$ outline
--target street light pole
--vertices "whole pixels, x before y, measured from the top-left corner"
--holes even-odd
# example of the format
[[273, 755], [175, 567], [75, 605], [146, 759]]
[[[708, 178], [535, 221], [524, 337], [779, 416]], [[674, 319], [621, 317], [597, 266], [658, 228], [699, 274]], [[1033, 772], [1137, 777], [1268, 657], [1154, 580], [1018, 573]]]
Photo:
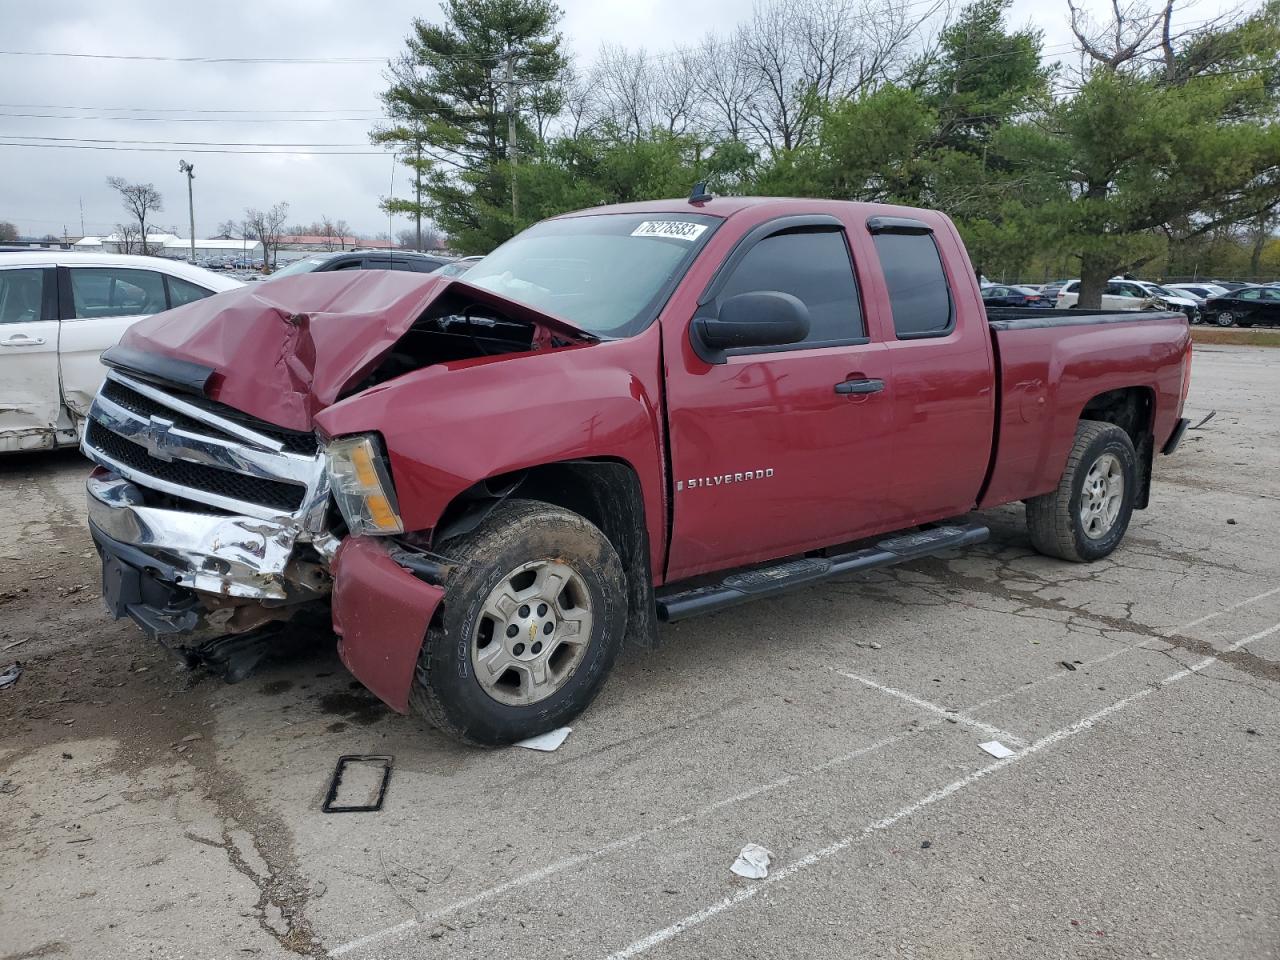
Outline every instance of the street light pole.
[[193, 264], [196, 258], [193, 194], [194, 165], [180, 159], [179, 170], [187, 175], [188, 181], [190, 232], [190, 259]]

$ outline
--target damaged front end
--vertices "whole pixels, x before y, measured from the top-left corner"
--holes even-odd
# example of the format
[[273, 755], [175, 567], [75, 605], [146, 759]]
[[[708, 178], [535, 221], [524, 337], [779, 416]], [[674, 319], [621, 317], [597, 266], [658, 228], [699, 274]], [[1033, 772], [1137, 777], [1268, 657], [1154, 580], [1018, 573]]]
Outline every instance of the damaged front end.
[[132, 618], [148, 635], [190, 660], [225, 666], [229, 680], [241, 677], [274, 645], [283, 622], [317, 617], [312, 635], [339, 632], [341, 657], [355, 675], [398, 711], [408, 709], [405, 681], [442, 593], [440, 577], [416, 568], [396, 511], [396, 498], [376, 434], [333, 437], [323, 446], [313, 417], [333, 404], [427, 366], [471, 365], [592, 342], [594, 338], [481, 289], [381, 271], [280, 280], [267, 291], [246, 289], [199, 301], [136, 325], [104, 357], [109, 373], [88, 414], [81, 450], [98, 465], [86, 483], [90, 531], [103, 563], [103, 595], [113, 616]]
[[337, 545], [326, 528], [330, 486], [316, 437], [249, 421], [209, 402], [112, 370], [90, 411], [82, 449], [98, 466], [86, 482], [89, 528], [103, 564], [103, 595], [112, 614], [133, 619], [147, 634], [189, 658], [197, 658], [209, 642], [228, 635], [245, 635], [276, 621], [292, 618], [307, 606], [324, 600], [332, 589], [327, 560]]

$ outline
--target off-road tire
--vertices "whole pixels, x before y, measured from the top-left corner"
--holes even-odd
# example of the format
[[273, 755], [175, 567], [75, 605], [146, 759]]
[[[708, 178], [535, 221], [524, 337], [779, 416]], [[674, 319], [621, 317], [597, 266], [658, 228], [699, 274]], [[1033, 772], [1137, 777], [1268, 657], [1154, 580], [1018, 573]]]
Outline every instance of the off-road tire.
[[[540, 501], [515, 499], [499, 504], [476, 529], [437, 545], [438, 551], [459, 562], [448, 579], [442, 611], [428, 631], [418, 661], [409, 701], [416, 712], [447, 735], [471, 745], [496, 747], [559, 728], [585, 710], [600, 690], [621, 648], [627, 619], [627, 590], [623, 565], [611, 543], [597, 527], [578, 514]], [[555, 693], [540, 702], [516, 706], [497, 702], [481, 687], [472, 662], [472, 640], [486, 596], [508, 573], [529, 561], [552, 558], [573, 568], [587, 588], [593, 610], [589, 644], [573, 673]]]
[[[1083, 419], [1079, 424], [1065, 470], [1055, 491], [1028, 500], [1026, 506], [1027, 526], [1033, 546], [1039, 553], [1074, 562], [1091, 562], [1105, 557], [1115, 550], [1125, 535], [1131, 517], [1138, 480], [1138, 460], [1132, 440], [1124, 430], [1113, 424]], [[1098, 539], [1086, 537], [1080, 517], [1080, 501], [1086, 476], [1093, 465], [1106, 454], [1112, 454], [1120, 461], [1124, 480], [1123, 497], [1118, 515], [1105, 535]]]

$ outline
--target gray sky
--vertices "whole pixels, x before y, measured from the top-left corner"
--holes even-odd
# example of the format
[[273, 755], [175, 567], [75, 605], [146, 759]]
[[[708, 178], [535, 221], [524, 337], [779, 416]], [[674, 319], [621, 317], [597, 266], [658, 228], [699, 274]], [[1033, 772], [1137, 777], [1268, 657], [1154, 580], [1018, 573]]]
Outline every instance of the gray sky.
[[[80, 233], [81, 200], [86, 233], [105, 233], [125, 216], [103, 180], [110, 174], [155, 184], [167, 201], [158, 223], [188, 229], [184, 178], [177, 170], [179, 157], [195, 163], [196, 234], [207, 237], [221, 220], [240, 217], [245, 207], [289, 201], [292, 221], [309, 222], [324, 215], [346, 219], [355, 230], [373, 234], [389, 229], [376, 204], [392, 189], [393, 163], [388, 155], [309, 156], [197, 153], [193, 147], [162, 146], [154, 152], [14, 146], [17, 137], [237, 143], [350, 144], [349, 151], [372, 151], [366, 136], [377, 114], [384, 60], [399, 53], [413, 16], [440, 19], [438, 3], [334, 0], [271, 0], [256, 4], [185, 4], [140, 0], [0, 0], [0, 49], [164, 57], [374, 59], [372, 63], [265, 64], [189, 63], [0, 55], [5, 80], [0, 95], [0, 219], [13, 221], [25, 235]], [[657, 52], [728, 28], [749, 15], [750, 0], [561, 0], [564, 36], [581, 65], [589, 64], [604, 42]], [[1070, 56], [1066, 0], [1015, 0], [1012, 22], [1041, 27], [1050, 57]], [[1230, 5], [1220, 0], [1200, 0], [1183, 6], [1183, 21], [1204, 20]], [[407, 169], [395, 167], [395, 191], [405, 190]], [[1084, 7], [1103, 11], [1110, 0], [1084, 0]], [[200, 118], [202, 122], [174, 122], [173, 117]], [[234, 110], [280, 113], [201, 113]]]

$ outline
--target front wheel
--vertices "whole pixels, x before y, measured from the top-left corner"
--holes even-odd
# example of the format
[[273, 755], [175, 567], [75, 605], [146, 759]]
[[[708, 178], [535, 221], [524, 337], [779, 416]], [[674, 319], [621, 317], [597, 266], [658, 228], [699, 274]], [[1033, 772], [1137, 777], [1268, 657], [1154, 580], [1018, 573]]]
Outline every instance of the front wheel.
[[1079, 423], [1066, 467], [1056, 491], [1027, 500], [1027, 524], [1033, 546], [1041, 553], [1075, 562], [1088, 562], [1100, 559], [1114, 551], [1123, 538], [1131, 518], [1138, 477], [1138, 460], [1132, 440], [1126, 432], [1114, 424], [1085, 420]]
[[1229, 327], [1234, 325], [1236, 318], [1234, 313], [1230, 311], [1221, 311], [1216, 316], [1216, 324], [1221, 327]]
[[487, 746], [506, 744], [563, 726], [586, 708], [602, 686], [620, 649], [626, 624], [627, 592], [622, 562], [602, 531], [578, 514], [539, 501], [509, 500], [498, 506], [475, 530], [440, 545], [439, 549], [459, 562], [448, 580], [442, 615], [429, 631], [419, 658], [411, 700], [418, 713], [444, 732], [464, 742]]

